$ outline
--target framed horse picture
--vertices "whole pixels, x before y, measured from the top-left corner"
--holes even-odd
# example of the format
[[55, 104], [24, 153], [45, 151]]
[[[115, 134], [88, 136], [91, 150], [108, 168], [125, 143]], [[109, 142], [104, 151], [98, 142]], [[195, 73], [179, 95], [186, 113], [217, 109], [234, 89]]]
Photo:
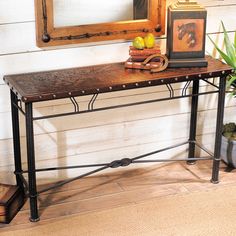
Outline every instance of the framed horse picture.
[[207, 62], [205, 58], [205, 46], [206, 24], [206, 20], [207, 14], [206, 9], [194, 2], [184, 1], [179, 1], [179, 2], [168, 7], [168, 11], [167, 34], [167, 55], [169, 59], [169, 67], [192, 67], [196, 66], [199, 67], [203, 66], [207, 66]]

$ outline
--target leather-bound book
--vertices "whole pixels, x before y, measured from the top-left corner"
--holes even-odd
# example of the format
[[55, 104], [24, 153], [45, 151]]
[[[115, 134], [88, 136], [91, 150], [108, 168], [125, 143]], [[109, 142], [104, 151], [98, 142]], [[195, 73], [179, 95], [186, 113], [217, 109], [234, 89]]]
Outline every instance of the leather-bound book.
[[14, 217], [23, 205], [25, 201], [25, 197], [23, 192], [19, 187], [11, 185], [1, 184], [0, 185], [0, 223], [10, 223], [10, 222]]
[[132, 56], [149, 56], [154, 54], [161, 53], [160, 47], [158, 46], [153, 47], [155, 48], [147, 48], [141, 49], [137, 49], [132, 46], [130, 46], [129, 51], [129, 55]]
[[[134, 55], [136, 56], [131, 56], [130, 59], [131, 61], [136, 62], [142, 62], [147, 59], [150, 55], [148, 56], [138, 56]], [[161, 60], [159, 58], [155, 58], [151, 60], [154, 61], [158, 62]]]

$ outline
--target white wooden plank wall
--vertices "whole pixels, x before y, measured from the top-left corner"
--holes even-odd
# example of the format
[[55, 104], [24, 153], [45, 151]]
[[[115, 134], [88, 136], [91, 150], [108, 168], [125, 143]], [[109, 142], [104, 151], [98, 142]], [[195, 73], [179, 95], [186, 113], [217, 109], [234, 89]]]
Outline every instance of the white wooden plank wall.
[[[188, 99], [113, 110], [77, 116], [40, 121], [35, 123], [37, 167], [61, 165], [70, 165], [82, 163], [97, 163], [126, 157], [130, 157], [188, 139], [188, 130], [190, 106]], [[81, 45], [68, 48], [42, 50], [36, 47], [35, 43], [34, 0], [0, 0], [0, 7], [0, 172], [0, 182], [14, 183], [13, 168], [13, 157], [10, 110], [9, 92], [2, 80], [3, 75], [17, 73], [73, 67], [122, 61], [127, 60], [129, 43], [124, 42], [95, 45]], [[236, 5], [235, 0], [198, 0], [207, 7], [208, 12], [207, 33], [213, 33], [212, 38], [221, 40], [222, 35], [218, 33], [220, 29], [220, 21], [223, 20], [228, 31], [236, 31]], [[198, 139], [204, 141], [208, 147], [212, 149], [215, 126], [216, 105], [217, 99], [215, 95], [210, 95], [200, 98], [198, 123]], [[148, 88], [133, 91], [118, 92], [100, 96], [96, 103], [97, 107], [110, 104], [116, 104], [156, 97], [161, 97], [168, 94], [168, 90], [164, 87]], [[38, 104], [35, 108], [35, 114], [42, 114], [62, 112], [72, 109], [71, 104], [64, 100]], [[41, 181], [57, 180], [66, 177], [70, 177], [78, 175], [78, 170], [65, 171], [39, 174]], [[227, 99], [225, 115], [225, 121], [235, 120], [236, 103], [234, 99]], [[162, 153], [161, 157], [166, 158], [184, 156], [186, 147]], [[22, 145], [22, 155], [25, 164], [25, 141], [24, 120], [22, 119], [21, 125]], [[86, 106], [90, 98], [85, 96], [80, 101], [82, 106]], [[213, 48], [207, 39], [207, 51], [211, 53]], [[209, 90], [208, 86], [201, 84], [201, 90]], [[161, 39], [161, 43], [164, 53], [165, 47], [165, 40]], [[183, 85], [176, 85], [179, 92]]]

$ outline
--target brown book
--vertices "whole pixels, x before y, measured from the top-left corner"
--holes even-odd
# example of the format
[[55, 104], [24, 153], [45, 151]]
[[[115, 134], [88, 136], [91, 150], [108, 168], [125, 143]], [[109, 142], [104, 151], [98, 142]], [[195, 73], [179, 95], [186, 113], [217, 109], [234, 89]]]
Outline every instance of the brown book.
[[25, 201], [25, 197], [23, 191], [19, 189], [19, 187], [11, 185], [1, 184], [0, 185], [0, 223], [9, 223], [17, 213], [23, 205]]
[[132, 46], [130, 46], [129, 55], [132, 56], [149, 56], [154, 54], [161, 53], [160, 47], [158, 46], [156, 46], [153, 48], [137, 49]]
[[[131, 61], [136, 62], [142, 62], [147, 59], [150, 55], [146, 56], [137, 56], [135, 55], [130, 57]], [[157, 61], [157, 62], [161, 60], [159, 58], [155, 58], [150, 61]]]
[[142, 64], [142, 62], [135, 62], [130, 59], [132, 58], [129, 58], [125, 63], [125, 68], [130, 69], [143, 69], [148, 70], [155, 69], [161, 66], [161, 63], [159, 62], [150, 62], [145, 65]]

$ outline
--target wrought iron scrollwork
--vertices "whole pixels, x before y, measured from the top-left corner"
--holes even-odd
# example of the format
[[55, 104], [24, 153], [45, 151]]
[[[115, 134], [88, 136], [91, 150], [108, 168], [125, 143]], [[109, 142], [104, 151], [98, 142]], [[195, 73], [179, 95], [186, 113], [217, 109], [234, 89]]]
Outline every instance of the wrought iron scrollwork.
[[170, 93], [170, 98], [173, 98], [174, 96], [174, 90], [171, 84], [166, 84], [167, 87]]
[[190, 85], [192, 81], [187, 81], [182, 91], [182, 96], [186, 96], [187, 94], [187, 90]]
[[98, 96], [98, 94], [94, 94], [91, 99], [88, 105], [88, 111], [92, 111], [94, 108], [94, 104]]
[[126, 166], [130, 165], [132, 163], [132, 159], [126, 158], [125, 158], [121, 160], [116, 160], [111, 162], [108, 166], [111, 168], [125, 167]]

